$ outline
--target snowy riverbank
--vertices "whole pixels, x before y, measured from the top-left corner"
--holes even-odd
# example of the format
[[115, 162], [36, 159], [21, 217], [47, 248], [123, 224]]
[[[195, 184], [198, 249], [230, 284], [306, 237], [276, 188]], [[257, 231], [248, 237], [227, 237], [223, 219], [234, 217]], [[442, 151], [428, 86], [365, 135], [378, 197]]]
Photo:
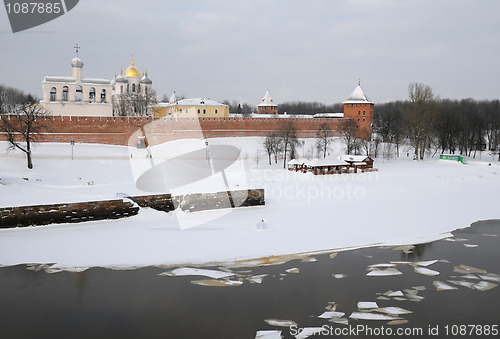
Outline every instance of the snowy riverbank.
[[[498, 211], [498, 193], [500, 189], [500, 166], [494, 162], [469, 161], [467, 165], [449, 161], [430, 159], [418, 162], [409, 161], [406, 157], [391, 161], [376, 159], [375, 164], [380, 172], [326, 176], [289, 172], [278, 165], [269, 166], [262, 150], [257, 164], [257, 149], [261, 146], [262, 138], [211, 139], [212, 144], [230, 144], [241, 149], [241, 160], [233, 164], [235, 171], [229, 173], [229, 186], [264, 188], [266, 193], [266, 206], [220, 211], [198, 212], [188, 217], [197, 219], [195, 227], [181, 230], [182, 216], [142, 208], [138, 215], [127, 219], [0, 230], [0, 265], [12, 265], [24, 263], [56, 263], [55, 267], [67, 269], [82, 269], [94, 266], [125, 268], [154, 265], [201, 264], [211, 262], [226, 262], [275, 255], [327, 250], [336, 250], [385, 244], [410, 244], [446, 237], [451, 230], [467, 227], [476, 220], [500, 218]], [[137, 167], [131, 161], [129, 149], [125, 147], [96, 145], [75, 145], [72, 161], [71, 146], [63, 144], [42, 144], [35, 150], [34, 169], [30, 172], [25, 167], [25, 160], [20, 153], [0, 154], [0, 206], [107, 199], [116, 197], [116, 193], [143, 194], [135, 185]], [[331, 153], [341, 153], [341, 143], [336, 140]], [[306, 141], [305, 152], [315, 143], [312, 139]], [[256, 227], [263, 218], [267, 226], [263, 229]], [[176, 143], [175, 150], [182, 149], [182, 144]]]

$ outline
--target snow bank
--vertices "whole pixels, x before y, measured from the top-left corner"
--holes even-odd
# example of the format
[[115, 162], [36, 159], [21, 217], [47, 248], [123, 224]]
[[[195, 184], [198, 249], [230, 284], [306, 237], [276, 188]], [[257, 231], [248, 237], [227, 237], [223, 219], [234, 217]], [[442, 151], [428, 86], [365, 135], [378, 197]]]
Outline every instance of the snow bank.
[[[499, 167], [495, 162], [490, 166], [473, 166], [438, 160], [415, 162], [405, 159], [386, 161], [377, 158], [375, 164], [379, 172], [324, 176], [291, 172], [282, 169], [282, 164], [268, 166], [267, 157], [261, 149], [262, 138], [234, 138], [210, 140], [222, 144], [228, 142], [241, 148], [241, 162], [236, 166], [244, 166], [246, 186], [265, 189], [266, 206], [234, 209], [221, 216], [218, 211], [196, 212], [196, 218], [206, 221], [191, 229], [181, 230], [175, 213], [166, 213], [144, 208], [136, 216], [120, 220], [98, 221], [79, 224], [63, 224], [32, 228], [0, 230], [0, 265], [12, 265], [24, 263], [56, 263], [55, 268], [71, 269], [97, 266], [127, 268], [154, 265], [202, 264], [212, 262], [225, 262], [284, 254], [358, 248], [367, 246], [409, 244], [425, 242], [449, 236], [449, 232], [478, 220], [499, 218], [497, 196], [500, 190]], [[18, 153], [0, 154], [0, 206], [79, 201], [114, 198], [120, 192], [132, 195], [145, 193], [136, 188], [130, 164], [129, 148], [117, 146], [75, 145], [75, 160], [71, 160], [71, 148], [62, 144], [43, 144], [35, 151], [34, 170], [25, 170], [25, 159]], [[314, 146], [314, 140], [307, 140], [304, 155]], [[267, 229], [257, 229], [256, 225], [264, 218]], [[342, 153], [340, 142], [336, 140], [334, 153]]]

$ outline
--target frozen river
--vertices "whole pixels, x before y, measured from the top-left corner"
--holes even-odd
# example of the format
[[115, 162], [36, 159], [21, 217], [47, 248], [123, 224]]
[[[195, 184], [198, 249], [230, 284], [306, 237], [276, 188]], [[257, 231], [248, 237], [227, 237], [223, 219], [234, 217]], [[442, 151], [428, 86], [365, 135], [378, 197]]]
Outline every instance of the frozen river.
[[[467, 331], [466, 337], [485, 337], [485, 330], [494, 331], [500, 324], [498, 305], [500, 298], [500, 221], [484, 221], [454, 232], [451, 238], [414, 246], [369, 248], [300, 258], [284, 257], [281, 264], [255, 267], [200, 267], [198, 271], [193, 268], [172, 267], [166, 268], [150, 267], [126, 271], [92, 268], [83, 272], [46, 273], [43, 266], [20, 265], [0, 268], [0, 327], [3, 338], [91, 338], [255, 338], [259, 333], [264, 338], [282, 338], [306, 337], [307, 332], [321, 329], [323, 334], [338, 333], [335, 337], [373, 337], [381, 331], [408, 331], [404, 337], [427, 338], [430, 331], [439, 331], [439, 337]], [[360, 330], [354, 336], [348, 329]]]

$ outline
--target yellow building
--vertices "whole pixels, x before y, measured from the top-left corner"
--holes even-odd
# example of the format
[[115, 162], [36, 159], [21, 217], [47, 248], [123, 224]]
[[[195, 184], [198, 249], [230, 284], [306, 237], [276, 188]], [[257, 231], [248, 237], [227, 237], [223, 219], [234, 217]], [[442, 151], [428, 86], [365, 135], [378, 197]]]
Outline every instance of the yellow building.
[[182, 118], [205, 117], [229, 117], [229, 106], [206, 98], [197, 98], [177, 100], [174, 92], [168, 103], [159, 103], [153, 107], [154, 117], [169, 117]]

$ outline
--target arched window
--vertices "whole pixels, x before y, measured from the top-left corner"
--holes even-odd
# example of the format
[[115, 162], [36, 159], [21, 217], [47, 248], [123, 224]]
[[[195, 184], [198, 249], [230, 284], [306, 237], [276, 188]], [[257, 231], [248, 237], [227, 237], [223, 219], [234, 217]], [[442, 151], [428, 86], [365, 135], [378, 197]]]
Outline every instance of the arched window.
[[123, 94], [123, 85], [120, 85], [120, 94]]
[[199, 108], [197, 111], [198, 114], [201, 114], [201, 110]]
[[206, 114], [206, 109], [203, 109], [203, 114]]
[[215, 110], [215, 114], [218, 114], [218, 110], [216, 108]]
[[127, 85], [127, 93], [129, 93], [130, 89], [130, 87], [128, 83]]
[[95, 102], [95, 88], [91, 87], [89, 91], [89, 102], [91, 103]]
[[145, 85], [144, 90], [144, 91], [147, 96], [148, 92], [148, 87], [146, 86]]
[[82, 101], [82, 87], [79, 85], [76, 86], [75, 101], [80, 102], [78, 101]]
[[52, 87], [50, 93], [50, 101], [56, 101], [56, 88], [54, 87]]
[[132, 85], [132, 92], [135, 92], [136, 87], [134, 82]]
[[63, 87], [62, 97], [62, 101], [68, 101], [68, 87], [66, 86]]
[[103, 89], [101, 91], [101, 97], [100, 95], [101, 103], [106, 103], [106, 91], [107, 90]]

